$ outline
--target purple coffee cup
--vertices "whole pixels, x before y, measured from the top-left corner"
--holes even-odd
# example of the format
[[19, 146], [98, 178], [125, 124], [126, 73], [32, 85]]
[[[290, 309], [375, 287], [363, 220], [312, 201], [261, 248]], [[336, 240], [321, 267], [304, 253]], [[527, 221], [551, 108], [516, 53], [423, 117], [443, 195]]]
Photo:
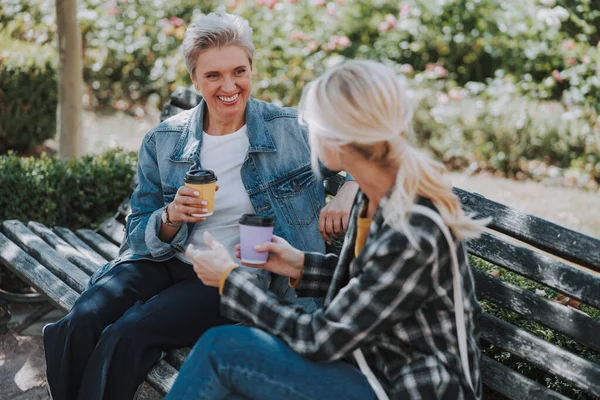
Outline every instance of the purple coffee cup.
[[241, 262], [249, 264], [265, 264], [268, 258], [268, 252], [259, 253], [254, 250], [254, 246], [259, 245], [272, 240], [274, 225], [273, 219], [255, 214], [243, 214], [239, 221], [240, 231], [240, 242]]

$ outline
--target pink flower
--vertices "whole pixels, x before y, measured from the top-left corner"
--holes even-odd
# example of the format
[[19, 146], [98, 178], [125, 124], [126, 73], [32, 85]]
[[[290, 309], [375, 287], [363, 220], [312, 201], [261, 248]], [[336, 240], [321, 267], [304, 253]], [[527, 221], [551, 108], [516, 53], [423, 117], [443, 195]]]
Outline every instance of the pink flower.
[[591, 59], [588, 55], [584, 55], [581, 60], [583, 64], [589, 64], [591, 63]]
[[387, 22], [380, 22], [378, 26], [378, 31], [383, 32], [390, 30], [393, 27]]
[[449, 99], [447, 95], [443, 93], [439, 93], [437, 97], [437, 103], [441, 105], [447, 104], [449, 101]]
[[458, 101], [462, 100], [462, 95], [459, 90], [453, 89], [448, 93], [451, 99]]
[[313, 3], [316, 6], [324, 6], [326, 5], [326, 1], [324, 0], [314, 0]]
[[314, 50], [318, 49], [318, 45], [315, 41], [311, 41], [307, 43], [306, 48], [307, 49], [312, 52], [312, 51], [316, 51]]
[[409, 64], [403, 64], [400, 69], [400, 71], [404, 74], [408, 75], [413, 73], [414, 72], [414, 68]]
[[339, 17], [335, 14], [335, 10], [330, 8], [327, 9], [327, 14], [333, 18], [335, 19], [339, 19]]
[[597, 45], [597, 48], [600, 49], [600, 40]]
[[401, 5], [400, 6], [400, 15], [401, 17], [405, 17], [409, 16], [412, 10], [412, 6], [409, 4], [403, 4]]
[[561, 76], [559, 71], [557, 70], [553, 70], [552, 72], [552, 76], [555, 80], [556, 82], [560, 83], [564, 81], [564, 80]]
[[303, 40], [305, 39], [305, 35], [303, 32], [297, 31], [295, 31], [290, 34], [289, 39], [292, 40], [296, 41]]
[[346, 48], [350, 46], [351, 45], [351, 41], [350, 40], [347, 36], [344, 35], [337, 38], [336, 42], [338, 46], [338, 48]]
[[266, 3], [267, 6], [271, 9], [273, 9], [276, 4], [277, 4], [277, 0], [267, 0]]
[[397, 22], [397, 20], [395, 16], [391, 14], [387, 14], [385, 18], [388, 23], [393, 26], [396, 26]]
[[576, 65], [577, 64], [577, 60], [573, 57], [569, 57], [566, 61], [567, 65], [572, 66]]
[[119, 15], [119, 10], [115, 3], [113, 2], [109, 2], [111, 3], [106, 3], [105, 6], [106, 9], [108, 14], [109, 15], [113, 17]]
[[433, 74], [438, 78], [443, 78], [447, 76], [448, 72], [444, 67], [438, 64], [432, 63], [426, 65], [425, 72], [428, 72]]
[[567, 51], [571, 50], [575, 48], [575, 42], [571, 39], [569, 39], [562, 42], [562, 46], [565, 51]]
[[170, 17], [169, 20], [174, 27], [178, 27], [183, 26], [185, 22], [182, 18], [176, 17], [172, 16], [174, 17]]

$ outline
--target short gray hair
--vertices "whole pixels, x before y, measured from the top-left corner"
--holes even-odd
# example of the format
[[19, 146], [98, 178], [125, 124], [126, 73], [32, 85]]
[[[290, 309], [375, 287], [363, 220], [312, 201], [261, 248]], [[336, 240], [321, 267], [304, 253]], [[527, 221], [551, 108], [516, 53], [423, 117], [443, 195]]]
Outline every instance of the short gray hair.
[[241, 47], [247, 52], [251, 65], [254, 55], [255, 49], [252, 39], [252, 29], [247, 20], [239, 16], [221, 12], [207, 14], [203, 16], [198, 20], [190, 24], [187, 29], [181, 46], [185, 61], [186, 67], [189, 73], [193, 74], [198, 56], [204, 51], [211, 48], [232, 45]]

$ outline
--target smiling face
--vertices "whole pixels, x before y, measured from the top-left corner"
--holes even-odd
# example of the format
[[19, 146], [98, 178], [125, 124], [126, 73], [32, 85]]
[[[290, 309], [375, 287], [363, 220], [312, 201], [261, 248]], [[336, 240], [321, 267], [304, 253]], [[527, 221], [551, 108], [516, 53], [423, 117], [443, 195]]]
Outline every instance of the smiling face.
[[210, 124], [215, 123], [227, 125], [243, 123], [237, 129], [243, 125], [245, 118], [245, 112], [246, 104], [250, 95], [251, 87], [252, 67], [248, 55], [244, 49], [238, 46], [225, 46], [220, 48], [215, 47], [203, 51], [196, 60], [196, 67], [191, 77], [197, 89], [201, 91], [208, 108]]

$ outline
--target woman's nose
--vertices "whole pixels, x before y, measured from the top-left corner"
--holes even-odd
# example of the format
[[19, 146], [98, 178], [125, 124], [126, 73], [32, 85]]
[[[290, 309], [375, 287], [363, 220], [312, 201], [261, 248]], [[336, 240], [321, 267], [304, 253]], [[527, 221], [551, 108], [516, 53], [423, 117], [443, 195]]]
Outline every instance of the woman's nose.
[[223, 91], [227, 93], [230, 93], [234, 91], [236, 87], [236, 86], [232, 78], [230, 77], [225, 77], [225, 81], [223, 85]]

